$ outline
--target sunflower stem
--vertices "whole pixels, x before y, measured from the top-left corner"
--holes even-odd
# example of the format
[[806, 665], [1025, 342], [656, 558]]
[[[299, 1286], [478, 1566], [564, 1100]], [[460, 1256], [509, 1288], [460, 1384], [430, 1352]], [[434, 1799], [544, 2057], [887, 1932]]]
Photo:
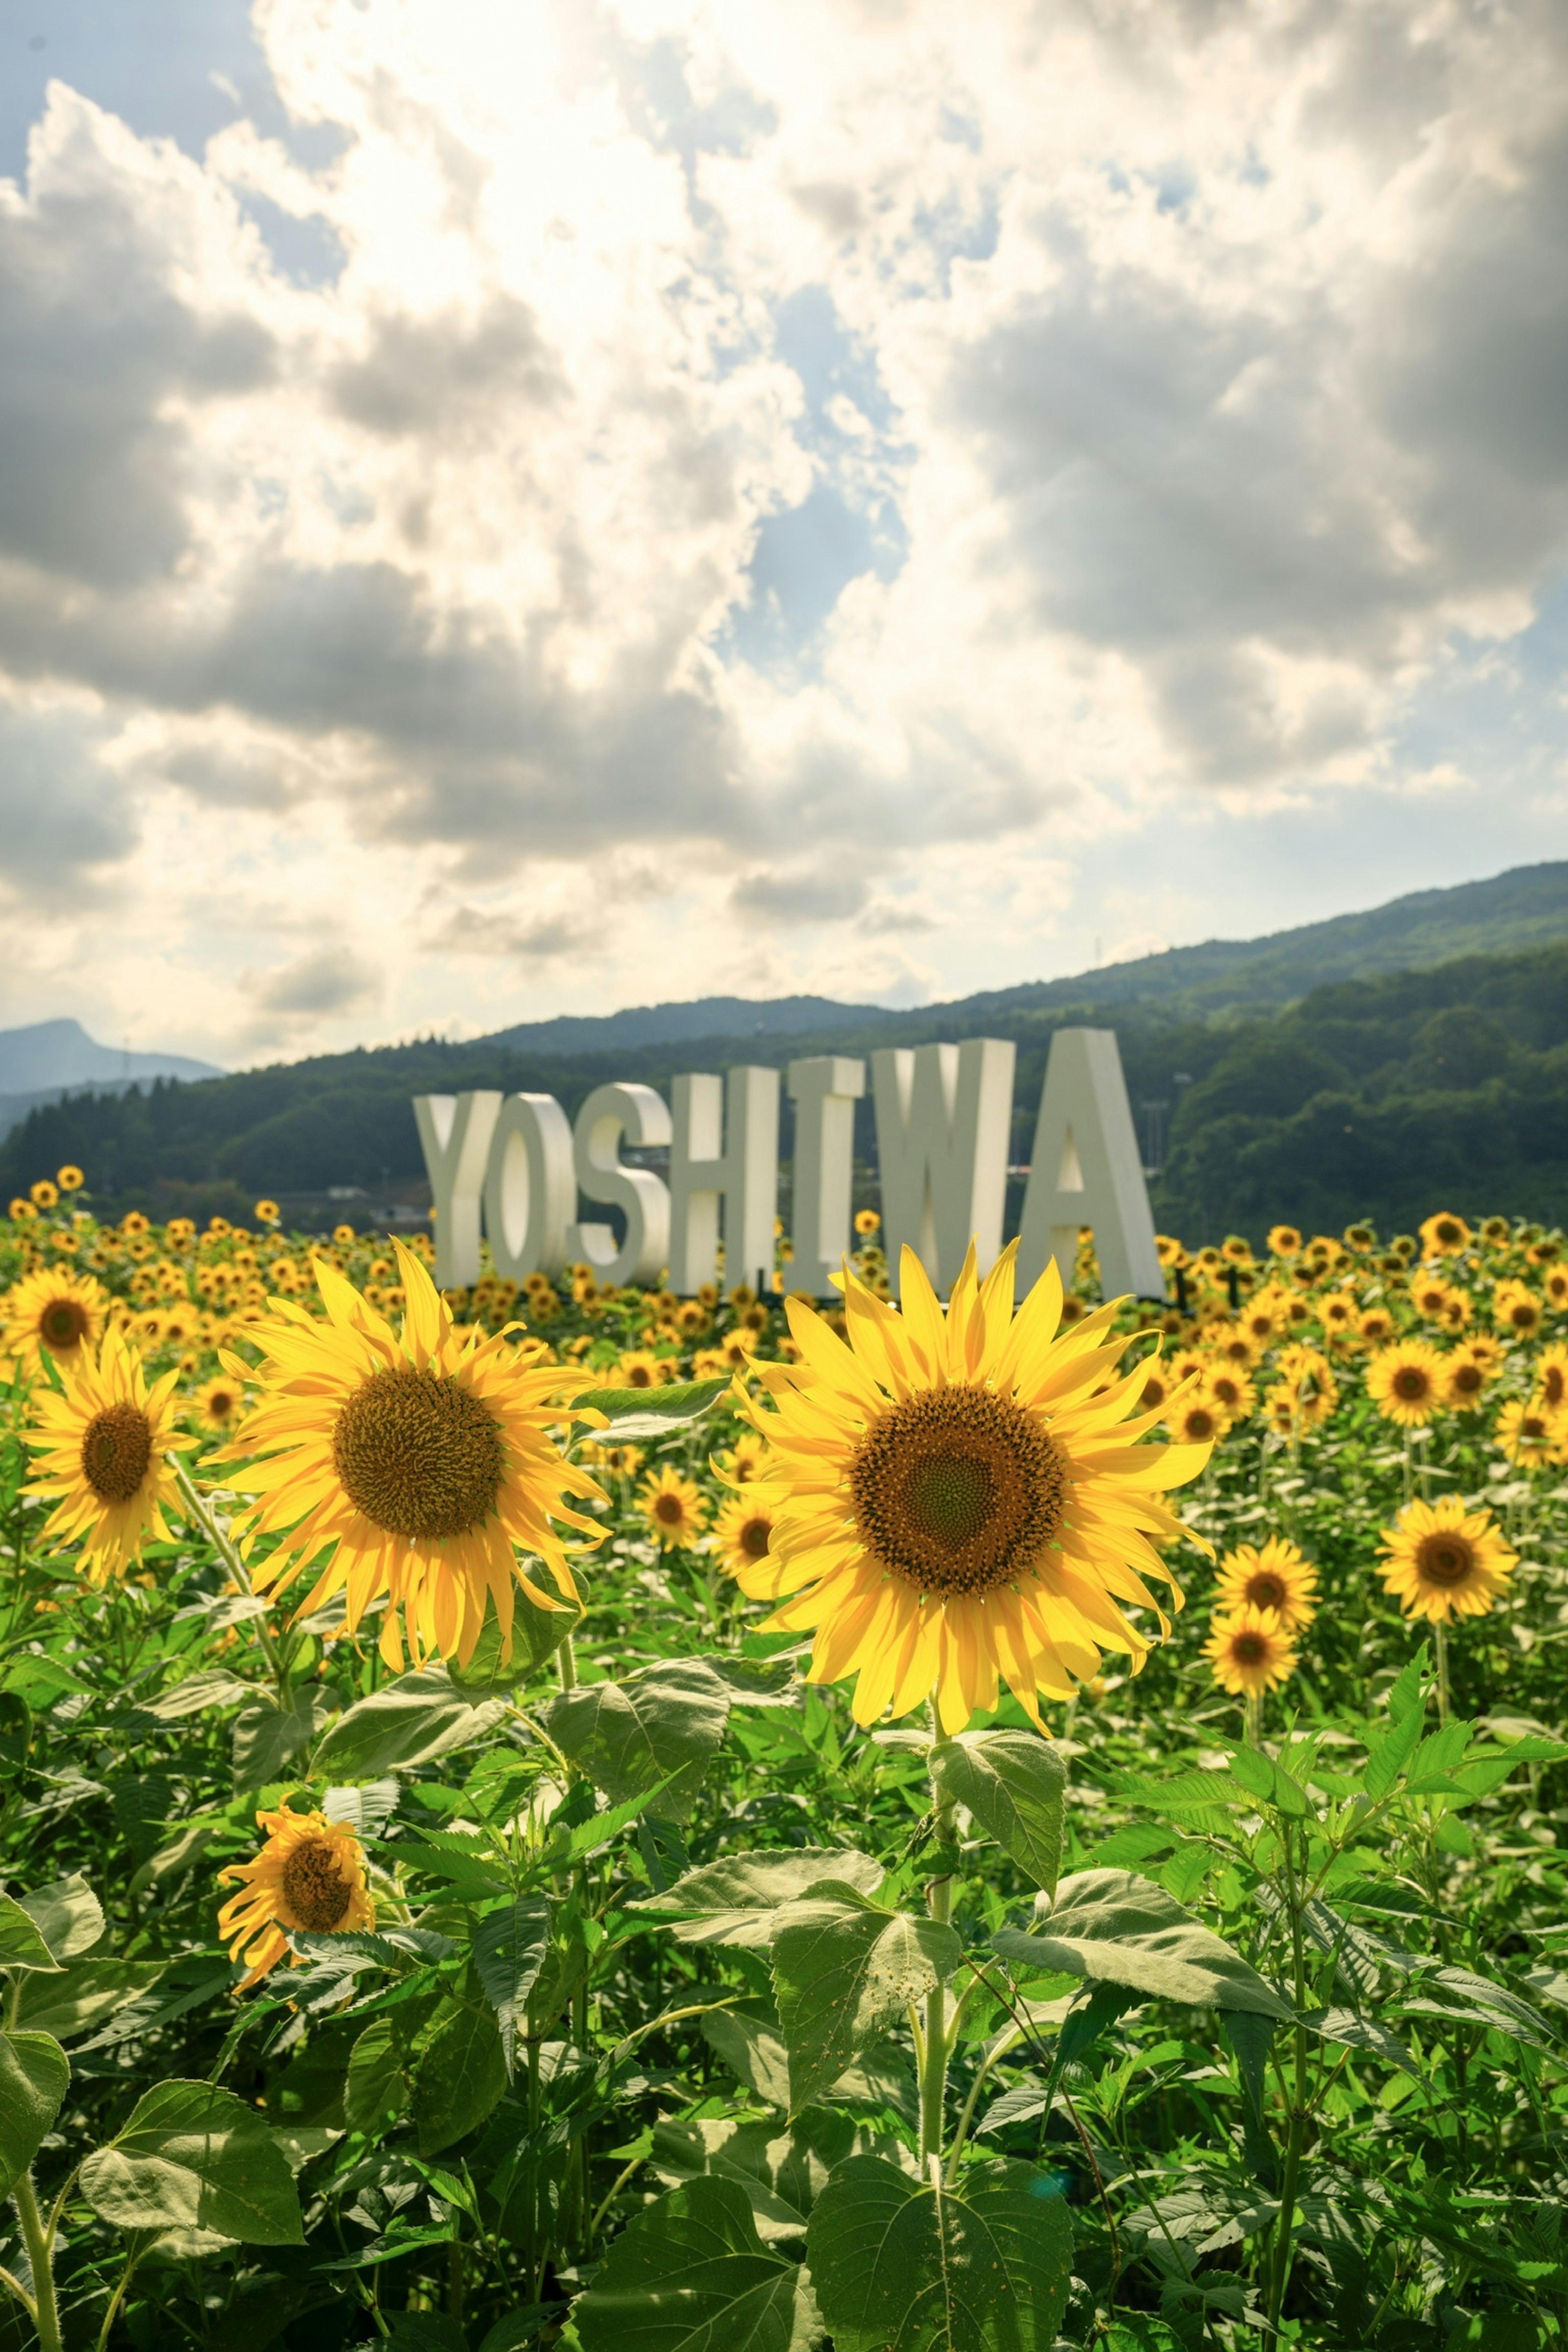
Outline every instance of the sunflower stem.
[[556, 1652], [557, 1665], [560, 1685], [563, 1693], [577, 1686], [578, 1677], [573, 1633], [568, 1630]]
[[[926, 1994], [924, 2047], [921, 2068], [921, 2158], [923, 2167], [942, 2158], [943, 2140], [945, 2093], [950, 2042], [945, 1987], [940, 1981]], [[943, 1792], [933, 1769], [931, 1778], [934, 1842], [940, 1850], [951, 1837], [955, 1801]], [[929, 1917], [945, 1926], [951, 1919], [952, 1878], [945, 1874], [930, 1880], [925, 1890]], [[933, 1700], [931, 1710], [933, 1731], [932, 1764], [945, 1740]]]
[[1263, 1696], [1261, 1691], [1247, 1692], [1244, 1700], [1244, 1744], [1252, 1748], [1260, 1749], [1262, 1745]]
[[[172, 1454], [169, 1458], [188, 1517], [213, 1546], [239, 1591], [248, 1599], [255, 1595], [247, 1570], [233, 1542], [220, 1530], [207, 1503], [197, 1489], [182, 1457]], [[287, 1681], [287, 1666], [276, 1640], [262, 1616], [251, 1620], [270, 1669], [282, 1685]]]
[[1435, 1623], [1435, 1646], [1436, 1675], [1436, 1688], [1439, 1725], [1446, 1726], [1449, 1719], [1450, 1706], [1447, 1638], [1447, 1625], [1441, 1617]]
[[25, 2168], [13, 2186], [12, 2194], [19, 2219], [32, 2273], [37, 2324], [41, 2352], [63, 2352], [52, 2269], [52, 2250], [38, 2207], [30, 2170]]

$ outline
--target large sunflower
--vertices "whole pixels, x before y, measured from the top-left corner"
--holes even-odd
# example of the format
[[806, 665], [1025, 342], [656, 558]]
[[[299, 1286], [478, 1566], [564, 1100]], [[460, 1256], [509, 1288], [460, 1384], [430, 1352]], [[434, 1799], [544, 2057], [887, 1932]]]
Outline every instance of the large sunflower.
[[231, 1961], [245, 1961], [249, 1970], [239, 1989], [244, 1990], [271, 1970], [288, 1951], [286, 1929], [325, 1934], [374, 1928], [376, 1912], [366, 1885], [363, 1851], [355, 1832], [316, 1811], [301, 1814], [284, 1810], [258, 1812], [257, 1822], [267, 1833], [261, 1852], [249, 1863], [232, 1865], [219, 1874], [219, 1885], [238, 1878], [243, 1887], [221, 1906], [217, 1923], [219, 1937], [229, 1945]]
[[4, 1344], [6, 1353], [29, 1370], [37, 1370], [44, 1349], [63, 1370], [91, 1354], [103, 1333], [110, 1304], [109, 1296], [90, 1273], [79, 1273], [63, 1265], [39, 1268], [14, 1286], [5, 1301]]
[[1422, 1616], [1435, 1623], [1446, 1623], [1457, 1615], [1480, 1615], [1490, 1610], [1509, 1580], [1518, 1558], [1507, 1549], [1489, 1510], [1468, 1511], [1460, 1498], [1449, 1496], [1432, 1504], [1415, 1500], [1401, 1512], [1396, 1526], [1382, 1531], [1383, 1581], [1407, 1616]]
[[1006, 1251], [982, 1286], [971, 1248], [944, 1315], [919, 1259], [903, 1251], [900, 1313], [852, 1276], [845, 1277], [846, 1344], [811, 1307], [792, 1297], [786, 1310], [802, 1360], [762, 1370], [778, 1408], [748, 1407], [772, 1448], [766, 1478], [778, 1504], [768, 1557], [736, 1577], [748, 1594], [782, 1600], [767, 1628], [816, 1631], [810, 1680], [858, 1675], [852, 1710], [860, 1723], [908, 1713], [934, 1694], [942, 1729], [950, 1734], [997, 1702], [1000, 1675], [1038, 1726], [1038, 1694], [1064, 1699], [1100, 1668], [1102, 1647], [1128, 1653], [1141, 1664], [1150, 1644], [1117, 1604], [1156, 1605], [1145, 1572], [1179, 1590], [1153, 1544], [1187, 1533], [1158, 1494], [1194, 1477], [1209, 1457], [1208, 1444], [1139, 1445], [1160, 1415], [1139, 1411], [1148, 1364], [1117, 1370], [1126, 1342], [1110, 1333], [1115, 1304], [1061, 1331], [1062, 1288], [1054, 1262], [1013, 1318], [1015, 1251]]
[[149, 1538], [168, 1538], [163, 1507], [177, 1504], [178, 1488], [166, 1453], [195, 1442], [175, 1431], [173, 1392], [179, 1372], [172, 1370], [149, 1389], [141, 1359], [111, 1327], [96, 1359], [86, 1352], [62, 1375], [63, 1388], [36, 1395], [28, 1443], [41, 1452], [28, 1492], [58, 1500], [42, 1533], [61, 1542], [81, 1541], [81, 1567], [97, 1584], [127, 1570]]
[[[489, 1596], [508, 1655], [516, 1587], [541, 1609], [558, 1606], [516, 1560], [514, 1545], [542, 1560], [564, 1601], [579, 1601], [557, 1520], [597, 1541], [602, 1530], [564, 1504], [565, 1496], [603, 1500], [598, 1486], [561, 1454], [550, 1427], [572, 1417], [562, 1402], [589, 1382], [553, 1365], [523, 1364], [507, 1334], [457, 1340], [450, 1317], [420, 1258], [397, 1243], [406, 1307], [400, 1335], [328, 1264], [314, 1262], [325, 1322], [289, 1299], [274, 1299], [271, 1318], [247, 1328], [247, 1339], [264, 1354], [260, 1397], [216, 1460], [250, 1465], [234, 1483], [257, 1499], [238, 1522], [247, 1539], [278, 1535], [277, 1548], [251, 1562], [256, 1587], [281, 1593], [309, 1567], [325, 1560], [300, 1611], [307, 1615], [342, 1589], [351, 1633], [378, 1594], [389, 1597], [381, 1636], [382, 1655], [395, 1671], [404, 1665], [404, 1640], [417, 1663], [431, 1652], [467, 1662], [479, 1640]], [[258, 1378], [233, 1361], [235, 1377]]]

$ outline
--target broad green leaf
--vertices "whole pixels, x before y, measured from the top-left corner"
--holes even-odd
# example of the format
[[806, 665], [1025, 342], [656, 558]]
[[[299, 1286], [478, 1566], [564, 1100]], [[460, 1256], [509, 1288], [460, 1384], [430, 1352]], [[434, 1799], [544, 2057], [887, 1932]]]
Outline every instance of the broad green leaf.
[[100, 2218], [128, 2230], [197, 2229], [255, 2244], [295, 2245], [304, 2242], [299, 2200], [288, 2161], [258, 2111], [219, 2086], [205, 2082], [174, 2080], [159, 2084], [140, 2100], [127, 2125], [112, 2142], [88, 2158], [79, 2177], [82, 2192]]
[[254, 1703], [265, 1696], [256, 1685], [245, 1683], [225, 1668], [199, 1672], [175, 1684], [155, 1697], [140, 1702], [144, 1711], [162, 1721], [176, 1721], [213, 1707], [240, 1703]]
[[500, 2031], [489, 2007], [470, 1998], [446, 2001], [427, 2031], [416, 2063], [412, 2088], [412, 2105], [421, 2156], [431, 2157], [462, 2138], [488, 2116], [505, 2092], [508, 2081]]
[[805, 2270], [762, 2245], [746, 2193], [732, 2180], [701, 2175], [660, 2199], [632, 2221], [599, 2265], [592, 2286], [574, 2304], [573, 2319], [584, 2352], [811, 2352], [823, 2331]]
[[685, 1874], [662, 1894], [641, 1904], [639, 1912], [667, 1920], [676, 1939], [689, 1945], [716, 1944], [757, 1948], [770, 1942], [781, 1906], [799, 1899], [821, 1880], [847, 1884], [862, 1895], [874, 1895], [887, 1874], [881, 1864], [854, 1850], [809, 1847], [780, 1851], [731, 1853]]
[[550, 1909], [545, 1896], [533, 1894], [480, 1918], [472, 1939], [473, 1960], [481, 1984], [494, 2010], [500, 2034], [503, 2059], [508, 2078], [514, 2073], [519, 2023], [550, 1945]]
[[365, 1780], [428, 1762], [483, 1736], [501, 1719], [504, 1708], [495, 1701], [476, 1705], [454, 1683], [446, 1666], [436, 1664], [404, 1675], [349, 1708], [329, 1730], [312, 1759], [315, 1771], [340, 1774], [346, 1780]]
[[667, 2188], [703, 2175], [736, 2181], [747, 2196], [759, 2235], [767, 2242], [804, 2235], [808, 2213], [836, 2165], [855, 2152], [870, 2152], [868, 2136], [848, 2118], [820, 2108], [811, 2110], [784, 2133], [773, 2122], [739, 2122], [728, 2116], [667, 2122], [655, 2126], [649, 2166]]
[[248, 1794], [283, 1777], [292, 1759], [308, 1748], [330, 1713], [330, 1703], [322, 1693], [310, 1685], [290, 1692], [289, 1704], [282, 1707], [268, 1700], [248, 1706], [235, 1720], [232, 1736], [233, 1777], [236, 1794]]
[[376, 1835], [396, 1809], [401, 1792], [399, 1780], [389, 1777], [360, 1786], [350, 1785], [328, 1787], [322, 1798], [321, 1809], [328, 1820], [349, 1829], [363, 1839]]
[[709, 1412], [733, 1383], [731, 1374], [694, 1381], [670, 1384], [657, 1388], [605, 1388], [587, 1391], [575, 1400], [576, 1409], [588, 1408], [605, 1415], [607, 1425], [586, 1433], [596, 1443], [640, 1443], [664, 1436], [697, 1422]]
[[219, 1815], [191, 1820], [181, 1828], [174, 1837], [138, 1868], [131, 1880], [131, 1893], [138, 1895], [149, 1885], [175, 1882], [197, 1863], [208, 1843], [218, 1834], [223, 1825]]
[[449, 1661], [448, 1670], [455, 1686], [474, 1703], [503, 1696], [527, 1681], [560, 1647], [583, 1622], [583, 1609], [563, 1604], [555, 1612], [532, 1605], [520, 1591], [514, 1599], [510, 1654], [503, 1661], [501, 1630], [492, 1603], [489, 1604], [478, 1643], [467, 1664]]
[[[753, 2018], [720, 2009], [710, 2012], [701, 2020], [701, 2031], [718, 2057], [763, 2105], [789, 2110], [789, 2063], [787, 2048], [778, 2032]], [[900, 2046], [883, 2041], [868, 2048], [838, 2076], [830, 2090], [835, 2102], [860, 2104], [911, 2115], [918, 2112], [911, 2074]]]
[[401, 2045], [391, 2019], [384, 2017], [374, 2020], [357, 2039], [350, 2053], [344, 2093], [345, 2120], [350, 2130], [370, 2135], [395, 2118], [408, 2105], [410, 2092]]
[[0, 2033], [0, 2197], [5, 2196], [31, 2162], [56, 2117], [70, 2079], [70, 2065], [58, 2042], [46, 2032], [28, 2031]]
[[1231, 1767], [1232, 1773], [1260, 1801], [1270, 1804], [1289, 1818], [1300, 1819], [1309, 1817], [1313, 1810], [1303, 1790], [1281, 1767], [1255, 1748], [1242, 1747], [1236, 1751]]
[[1064, 1972], [1125, 1985], [1149, 1997], [1255, 2012], [1288, 2021], [1290, 2010], [1247, 1963], [1150, 1879], [1120, 1869], [1081, 1873], [1060, 1883], [1054, 1904], [1033, 1933], [1004, 1928], [992, 1938], [994, 1950], [1016, 1965], [1041, 1972]]
[[660, 1800], [660, 1814], [676, 1822], [687, 1817], [699, 1791], [708, 1760], [724, 1737], [732, 1694], [703, 1660], [674, 1660], [659, 1663], [625, 1680], [579, 1686], [558, 1696], [547, 1711], [546, 1726], [552, 1738], [615, 1802], [626, 1801], [662, 1780], [668, 1782]]
[[1039, 1887], [1053, 1891], [1059, 1873], [1067, 1769], [1061, 1752], [1038, 1735], [1015, 1730], [965, 1732], [933, 1748], [931, 1762], [933, 1780], [944, 1794], [965, 1808]]
[[1416, 2080], [1422, 2079], [1408, 2048], [1378, 2020], [1355, 2010], [1337, 2007], [1300, 2012], [1299, 2021], [1325, 2040], [1373, 2054]]
[[163, 1964], [157, 1961], [132, 1963], [111, 1956], [77, 1959], [58, 1975], [30, 1974], [23, 1979], [17, 2023], [64, 2042], [86, 2032], [152, 1988], [162, 1975]]
[[659, 1799], [667, 1783], [661, 1782], [618, 1805], [609, 1807], [574, 1825], [569, 1832], [566, 1850], [569, 1859], [584, 1859], [599, 1852]]
[[1398, 1997], [1395, 2005], [1400, 2014], [1432, 2016], [1453, 2023], [1464, 2021], [1481, 2022], [1532, 2048], [1556, 2056], [1561, 2044], [1543, 2019], [1529, 2004], [1507, 1988], [1459, 1967], [1441, 1966], [1422, 1975], [1417, 1990]]
[[1159, 1783], [1138, 1777], [1126, 1777], [1117, 1783], [1116, 1795], [1143, 1808], [1184, 1822], [1200, 1833], [1224, 1834], [1233, 1827], [1234, 1813], [1256, 1811], [1256, 1797], [1247, 1785], [1230, 1772], [1193, 1769]]
[[1367, 1794], [1375, 1801], [1387, 1797], [1421, 1742], [1425, 1707], [1418, 1696], [1379, 1738], [1370, 1744], [1363, 1777]]
[[51, 1954], [37, 1924], [20, 1903], [0, 1894], [0, 1969], [56, 1970], [58, 1965]]
[[837, 2352], [1052, 2352], [1065, 2308], [1072, 2262], [1072, 2232], [1057, 2179], [1023, 2163], [1000, 2158], [970, 2167], [954, 2189], [913, 2178], [877, 2157], [858, 2155], [841, 2166], [818, 2198], [808, 2222], [807, 2256], [820, 2307]]
[[863, 2045], [959, 1967], [963, 1949], [952, 1927], [923, 1916], [882, 1911], [847, 1884], [826, 1881], [810, 1895], [781, 1909], [772, 1948], [773, 1979], [783, 2033], [789, 2053], [791, 2114], [830, 2090]]
[[37, 1925], [54, 1959], [61, 1965], [89, 1951], [101, 1938], [106, 1922], [100, 1903], [85, 1879], [79, 1873], [20, 1895], [21, 1905]]

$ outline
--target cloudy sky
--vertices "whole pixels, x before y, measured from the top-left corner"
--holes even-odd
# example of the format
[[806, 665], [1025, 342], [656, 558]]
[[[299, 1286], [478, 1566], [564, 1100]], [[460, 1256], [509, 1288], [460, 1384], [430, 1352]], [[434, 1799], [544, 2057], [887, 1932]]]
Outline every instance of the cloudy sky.
[[74, 1013], [100, 1035], [237, 1064], [334, 1045], [708, 992], [822, 992], [908, 1005], [1206, 936], [1250, 934], [1568, 851], [1568, 10], [1550, 0], [0, 0], [0, 1024]]

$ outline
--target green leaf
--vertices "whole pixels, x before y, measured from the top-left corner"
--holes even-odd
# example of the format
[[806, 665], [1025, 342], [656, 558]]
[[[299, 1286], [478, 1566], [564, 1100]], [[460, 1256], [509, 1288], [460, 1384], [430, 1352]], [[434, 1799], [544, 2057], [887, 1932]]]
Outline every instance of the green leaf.
[[1148, 1996], [1289, 2019], [1290, 2010], [1248, 1964], [1151, 1880], [1120, 1869], [1081, 1873], [1062, 1882], [1054, 1904], [1033, 1934], [1005, 1928], [993, 1937], [993, 1947], [1001, 1956], [1038, 1972], [1065, 1972], [1124, 1985]]
[[663, 1780], [619, 1805], [612, 1806], [571, 1827], [565, 1851], [569, 1859], [584, 1859], [597, 1853], [643, 1813], [662, 1793], [666, 1784]]
[[1061, 1752], [1042, 1738], [1021, 1730], [992, 1730], [963, 1733], [933, 1748], [931, 1762], [933, 1780], [941, 1792], [967, 1808], [976, 1821], [1042, 1889], [1053, 1892], [1059, 1871], [1067, 1769]]
[[757, 2020], [725, 2011], [712, 2011], [701, 2020], [701, 2032], [723, 2064], [765, 2105], [786, 2110], [789, 2105], [788, 2051], [779, 2035]]
[[1415, 1698], [1377, 1740], [1371, 1742], [1363, 1778], [1367, 1794], [1376, 1801], [1388, 1795], [1420, 1744], [1424, 1717], [1424, 1702], [1418, 1693]]
[[546, 1897], [533, 1894], [480, 1918], [472, 1940], [473, 1963], [499, 2024], [505, 2071], [509, 2080], [514, 2072], [518, 2027], [549, 1947], [550, 1912]]
[[508, 2079], [500, 2031], [489, 2009], [470, 1999], [446, 2000], [426, 2033], [413, 2076], [412, 2103], [421, 2156], [431, 2157], [465, 2137], [487, 2117], [505, 2093]]
[[255, 1685], [243, 1682], [225, 1668], [200, 1672], [180, 1681], [153, 1698], [141, 1702], [143, 1711], [164, 1722], [182, 1719], [206, 1709], [243, 1702], [255, 1704], [264, 1696]]
[[804, 2235], [809, 2213], [835, 2166], [863, 2147], [868, 2137], [848, 2118], [820, 2108], [812, 2110], [783, 2134], [772, 2121], [739, 2122], [730, 2117], [704, 2117], [690, 2121], [668, 2121], [655, 2127], [649, 2166], [668, 2188], [704, 2175], [735, 2181], [746, 2194], [759, 2235], [766, 2242]]
[[853, 1886], [859, 1895], [873, 1895], [887, 1874], [881, 1864], [857, 1851], [811, 1847], [780, 1851], [732, 1853], [686, 1874], [666, 1891], [638, 1906], [639, 1916], [653, 1915], [683, 1944], [718, 1944], [752, 1948], [764, 1947], [771, 1941], [781, 1906], [798, 1900], [821, 1881], [830, 1880]]
[[268, 1701], [247, 1706], [236, 1719], [231, 1738], [235, 1793], [246, 1795], [282, 1778], [292, 1759], [309, 1747], [331, 1709], [325, 1695], [310, 1685], [293, 1691], [285, 1708]]
[[330, 1729], [312, 1759], [315, 1771], [340, 1774], [346, 1780], [365, 1780], [428, 1762], [483, 1736], [500, 1720], [505, 1709], [497, 1701], [476, 1705], [456, 1685], [446, 1665], [435, 1664], [402, 1675], [349, 1708]]
[[589, 1408], [606, 1415], [607, 1426], [586, 1433], [596, 1443], [643, 1442], [663, 1436], [702, 1419], [733, 1384], [731, 1374], [694, 1381], [670, 1384], [658, 1388], [605, 1388], [585, 1392], [575, 1401], [575, 1409]]
[[1256, 1748], [1243, 1747], [1237, 1749], [1232, 1760], [1231, 1772], [1258, 1798], [1288, 1817], [1298, 1819], [1310, 1817], [1312, 1810], [1303, 1790], [1287, 1772]]
[[34, 1919], [19, 1902], [0, 1894], [0, 1968], [55, 1971], [58, 1966]]
[[700, 1788], [707, 1763], [724, 1736], [732, 1694], [703, 1660], [662, 1661], [625, 1680], [579, 1686], [556, 1697], [544, 1718], [551, 1738], [615, 1802], [629, 1800], [663, 1780], [668, 1782], [661, 1801], [661, 1815], [678, 1822], [687, 1817]]
[[110, 1956], [76, 1960], [58, 1975], [29, 1975], [23, 1979], [17, 2023], [63, 2042], [74, 2039], [151, 1989], [163, 1974], [163, 1962], [133, 1963]]
[[33, 1735], [33, 1716], [26, 1699], [16, 1691], [0, 1691], [0, 1777], [11, 1779], [26, 1767]]
[[584, 2352], [811, 2352], [823, 2332], [805, 2270], [762, 2245], [745, 2191], [732, 2180], [702, 2175], [660, 2199], [629, 2223], [599, 2266], [593, 2284], [573, 2305], [574, 2325]]
[[410, 2088], [404, 2063], [404, 2053], [391, 2019], [384, 2017], [374, 2020], [356, 2041], [350, 2053], [344, 2092], [345, 2119], [349, 2129], [369, 2135], [384, 2126], [401, 2114], [409, 2103]]
[[1324, 2040], [1375, 2055], [1390, 2065], [1417, 2080], [1422, 2079], [1408, 2048], [1376, 2019], [1348, 2008], [1331, 2008], [1300, 2012], [1299, 2021]]
[[809, 1896], [782, 1908], [772, 1948], [773, 1979], [784, 2037], [789, 2053], [792, 2114], [832, 2088], [855, 2056], [884, 2026], [958, 1968], [963, 1949], [952, 1927], [922, 1916], [881, 1910], [847, 1884], [826, 1881]]
[[808, 2224], [807, 2254], [824, 2319], [837, 2352], [1052, 2352], [1065, 2308], [1072, 2260], [1072, 2235], [1068, 2213], [1054, 2177], [1011, 2159], [991, 2160], [969, 2168], [954, 2189], [910, 2177], [880, 2158], [862, 2155], [841, 2165], [817, 2200]]
[[78, 1873], [21, 1895], [21, 1906], [37, 1925], [55, 1961], [63, 1964], [90, 1950], [102, 1937], [106, 1922], [100, 1903], [84, 1878]]
[[58, 2042], [45, 2032], [0, 2032], [0, 2197], [5, 2196], [31, 2162], [58, 2111], [70, 2078], [70, 2065]]
[[126, 2126], [110, 2144], [89, 2157], [79, 2177], [82, 2192], [97, 2214], [115, 2226], [132, 2230], [197, 2229], [253, 2244], [292, 2245], [304, 2243], [299, 2200], [288, 2161], [258, 2112], [216, 2084], [178, 2080], [160, 2084], [140, 2100]]
[[224, 1824], [216, 1815], [188, 1821], [171, 1841], [137, 1868], [131, 1880], [131, 1894], [139, 1895], [149, 1885], [174, 1882], [195, 1865]]
[[328, 1820], [349, 1829], [363, 1839], [377, 1835], [397, 1807], [401, 1791], [399, 1780], [390, 1777], [358, 1786], [350, 1785], [328, 1787], [322, 1798], [321, 1809]]
[[503, 1696], [522, 1685], [560, 1649], [563, 1643], [583, 1622], [584, 1610], [563, 1603], [559, 1610], [547, 1612], [517, 1594], [512, 1613], [510, 1654], [503, 1661], [501, 1631], [493, 1602], [489, 1603], [475, 1650], [466, 1664], [451, 1660], [447, 1668], [454, 1685], [474, 1703]]

